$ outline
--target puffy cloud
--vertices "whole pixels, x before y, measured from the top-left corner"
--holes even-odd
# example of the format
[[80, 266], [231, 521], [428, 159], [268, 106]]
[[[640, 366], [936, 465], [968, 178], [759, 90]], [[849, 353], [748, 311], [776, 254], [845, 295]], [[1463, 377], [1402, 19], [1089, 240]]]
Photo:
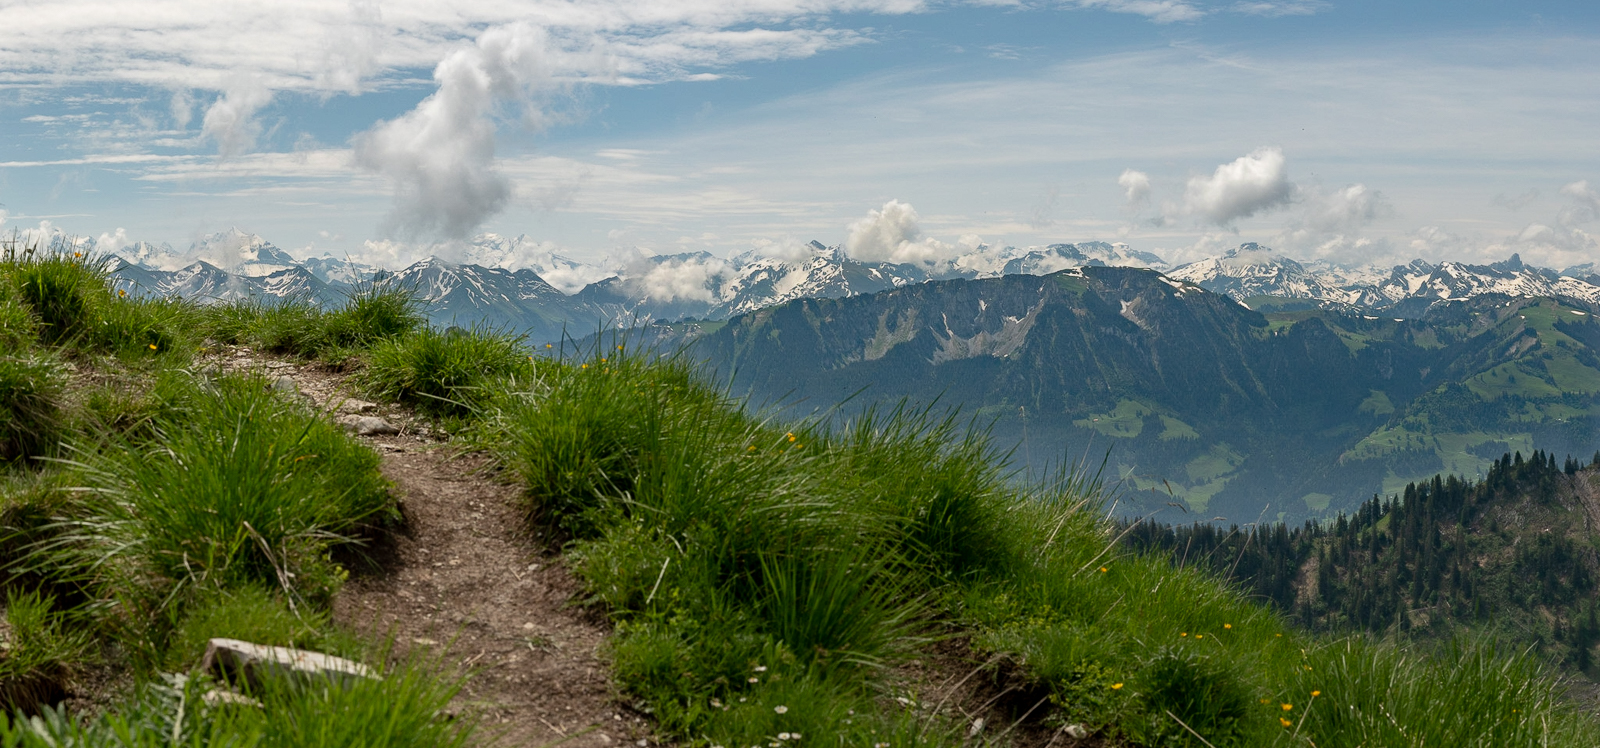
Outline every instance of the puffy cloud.
[[1151, 188], [1149, 174], [1131, 169], [1126, 169], [1118, 179], [1118, 185], [1123, 188], [1127, 204], [1131, 208], [1137, 208], [1148, 202]]
[[1572, 204], [1563, 207], [1558, 215], [1558, 220], [1565, 226], [1571, 226], [1592, 221], [1600, 214], [1600, 194], [1590, 187], [1586, 179], [1566, 184], [1560, 188], [1560, 194], [1572, 198]]
[[1229, 163], [1218, 166], [1210, 176], [1195, 176], [1188, 181], [1182, 204], [1182, 214], [1198, 216], [1219, 226], [1229, 226], [1235, 221], [1287, 204], [1293, 199], [1295, 188], [1288, 178], [1285, 156], [1279, 147], [1262, 147]]
[[133, 243], [124, 228], [118, 227], [114, 233], [106, 233], [102, 232], [96, 242], [96, 246], [100, 251], [109, 252], [128, 246]]
[[725, 261], [707, 254], [693, 254], [664, 258], [638, 257], [629, 263], [623, 272], [624, 284], [632, 294], [657, 302], [692, 301], [711, 303], [718, 298], [725, 275], [730, 268]]
[[254, 115], [272, 100], [273, 93], [257, 79], [244, 78], [236, 81], [207, 109], [203, 119], [202, 136], [215, 142], [220, 156], [226, 158], [242, 155], [253, 149], [262, 129]]
[[869, 210], [868, 215], [850, 224], [845, 246], [849, 255], [861, 261], [878, 262], [934, 264], [952, 259], [960, 252], [959, 248], [922, 235], [917, 212], [910, 204], [891, 199], [879, 210]]
[[513, 191], [510, 180], [494, 168], [496, 126], [493, 117], [499, 99], [523, 103], [524, 119], [536, 125], [540, 114], [530, 98], [551, 82], [547, 34], [541, 29], [524, 25], [491, 29], [480, 36], [474, 46], [453, 52], [434, 69], [438, 89], [409, 112], [361, 134], [354, 141], [355, 160], [360, 167], [387, 177], [394, 186], [395, 206], [387, 221], [388, 232], [411, 236], [430, 235], [464, 240], [487, 218], [501, 210]]

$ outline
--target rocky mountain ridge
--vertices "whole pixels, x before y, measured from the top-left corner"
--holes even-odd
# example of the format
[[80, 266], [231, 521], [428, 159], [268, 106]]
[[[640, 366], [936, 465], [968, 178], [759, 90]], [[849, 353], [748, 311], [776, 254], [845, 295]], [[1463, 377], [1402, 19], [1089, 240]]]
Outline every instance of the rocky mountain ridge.
[[331, 256], [298, 259], [259, 236], [234, 229], [201, 237], [185, 251], [143, 242], [112, 248], [95, 248], [93, 240], [80, 240], [74, 245], [108, 252], [115, 257], [114, 270], [129, 290], [222, 301], [248, 296], [284, 298], [293, 295], [321, 301], [337, 301], [352, 286], [381, 275], [416, 284], [434, 322], [484, 324], [518, 330], [539, 341], [662, 320], [724, 319], [801, 298], [841, 298], [927, 282], [1018, 275], [1043, 275], [1072, 268], [1110, 266], [1149, 268], [1235, 299], [1255, 309], [1284, 310], [1317, 308], [1415, 318], [1435, 304], [1495, 294], [1516, 298], [1553, 297], [1600, 303], [1600, 278], [1592, 264], [1558, 271], [1526, 265], [1517, 257], [1487, 265], [1416, 260], [1403, 266], [1349, 268], [1318, 261], [1303, 263], [1251, 242], [1220, 255], [1174, 267], [1155, 254], [1105, 242], [1062, 243], [1022, 248], [980, 246], [943, 261], [923, 264], [860, 261], [841, 247], [814, 242], [777, 253], [746, 252], [726, 259], [704, 252], [649, 256], [638, 254], [595, 264], [568, 258], [525, 236], [480, 235], [447, 257], [427, 257], [394, 272]]

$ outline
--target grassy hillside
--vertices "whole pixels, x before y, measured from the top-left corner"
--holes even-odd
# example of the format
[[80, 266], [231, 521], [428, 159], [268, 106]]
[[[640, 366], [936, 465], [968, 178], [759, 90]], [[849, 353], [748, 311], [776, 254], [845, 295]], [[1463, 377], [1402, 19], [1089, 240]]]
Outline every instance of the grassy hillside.
[[[441, 712], [459, 682], [431, 662], [385, 658], [382, 645], [328, 625], [327, 610], [349, 571], [342, 547], [392, 531], [400, 517], [369, 449], [330, 425], [327, 415], [259, 380], [208, 372], [204, 363], [236, 342], [342, 367], [373, 396], [410, 404], [464, 446], [485, 450], [523, 489], [528, 527], [563, 549], [595, 608], [615, 625], [607, 655], [627, 699], [683, 745], [1003, 745], [1028, 740], [1146, 746], [1596, 745], [1600, 729], [1530, 657], [1469, 645], [1429, 657], [1392, 642], [1308, 634], [1213, 574], [1123, 547], [1094, 486], [1073, 475], [1018, 489], [986, 435], [934, 411], [882, 406], [840, 423], [783, 420], [749, 408], [699, 379], [687, 363], [611, 341], [577, 356], [554, 356], [487, 333], [427, 331], [403, 291], [374, 288], [335, 308], [241, 305], [206, 308], [120, 298], [88, 259], [38, 253], [0, 262], [0, 316], [11, 342], [0, 364], [4, 403], [6, 565], [10, 632], [0, 687], [20, 716], [0, 725], [3, 745], [459, 745], [481, 740], [470, 713], [450, 721]], [[261, 708], [209, 708], [194, 663], [198, 643], [216, 635], [319, 648], [389, 665], [384, 677], [351, 689], [257, 686]], [[134, 684], [89, 719], [45, 707], [68, 674], [97, 658]], [[954, 662], [937, 680], [972, 684], [987, 705], [925, 697], [910, 672]]]

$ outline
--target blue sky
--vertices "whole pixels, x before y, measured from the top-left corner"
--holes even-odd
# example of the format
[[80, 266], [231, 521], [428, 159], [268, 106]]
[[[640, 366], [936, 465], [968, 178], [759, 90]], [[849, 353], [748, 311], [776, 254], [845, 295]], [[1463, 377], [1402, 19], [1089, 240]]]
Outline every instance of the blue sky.
[[1108, 239], [1183, 261], [1256, 240], [1300, 257], [1348, 263], [1522, 257], [1557, 268], [1600, 259], [1593, 233], [1599, 216], [1600, 14], [1584, 3], [1099, 0], [971, 4], [884, 0], [456, 3], [286, 0], [271, 5], [170, 0], [135, 3], [56, 0], [0, 5], [0, 165], [0, 205], [7, 229], [52, 228], [118, 242], [144, 240], [183, 247], [199, 235], [238, 225], [302, 256], [327, 253], [394, 265], [438, 251], [480, 231], [525, 235], [571, 257], [594, 260], [624, 251], [778, 251], [815, 238], [872, 254], [867, 235], [924, 255], [971, 246]]

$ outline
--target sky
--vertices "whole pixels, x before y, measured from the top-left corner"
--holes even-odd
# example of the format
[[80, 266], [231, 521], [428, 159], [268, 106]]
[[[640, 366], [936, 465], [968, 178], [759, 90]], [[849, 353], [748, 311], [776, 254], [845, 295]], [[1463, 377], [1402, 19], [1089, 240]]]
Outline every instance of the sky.
[[0, 0], [0, 230], [48, 230], [98, 238], [102, 246], [142, 241], [185, 247], [203, 235], [236, 226], [301, 256], [331, 255], [392, 266], [441, 253], [482, 232], [528, 236], [531, 245], [591, 263], [633, 252], [784, 253], [814, 239], [869, 258], [930, 261], [975, 247], [1111, 240], [1182, 263], [1256, 241], [1303, 260], [1390, 265], [1412, 260], [1523, 261], [1559, 269], [1600, 259], [1600, 9], [1587, 2], [1381, 2], [1333, 0], [658, 0], [456, 0], [279, 0], [269, 3], [216, 0]]

